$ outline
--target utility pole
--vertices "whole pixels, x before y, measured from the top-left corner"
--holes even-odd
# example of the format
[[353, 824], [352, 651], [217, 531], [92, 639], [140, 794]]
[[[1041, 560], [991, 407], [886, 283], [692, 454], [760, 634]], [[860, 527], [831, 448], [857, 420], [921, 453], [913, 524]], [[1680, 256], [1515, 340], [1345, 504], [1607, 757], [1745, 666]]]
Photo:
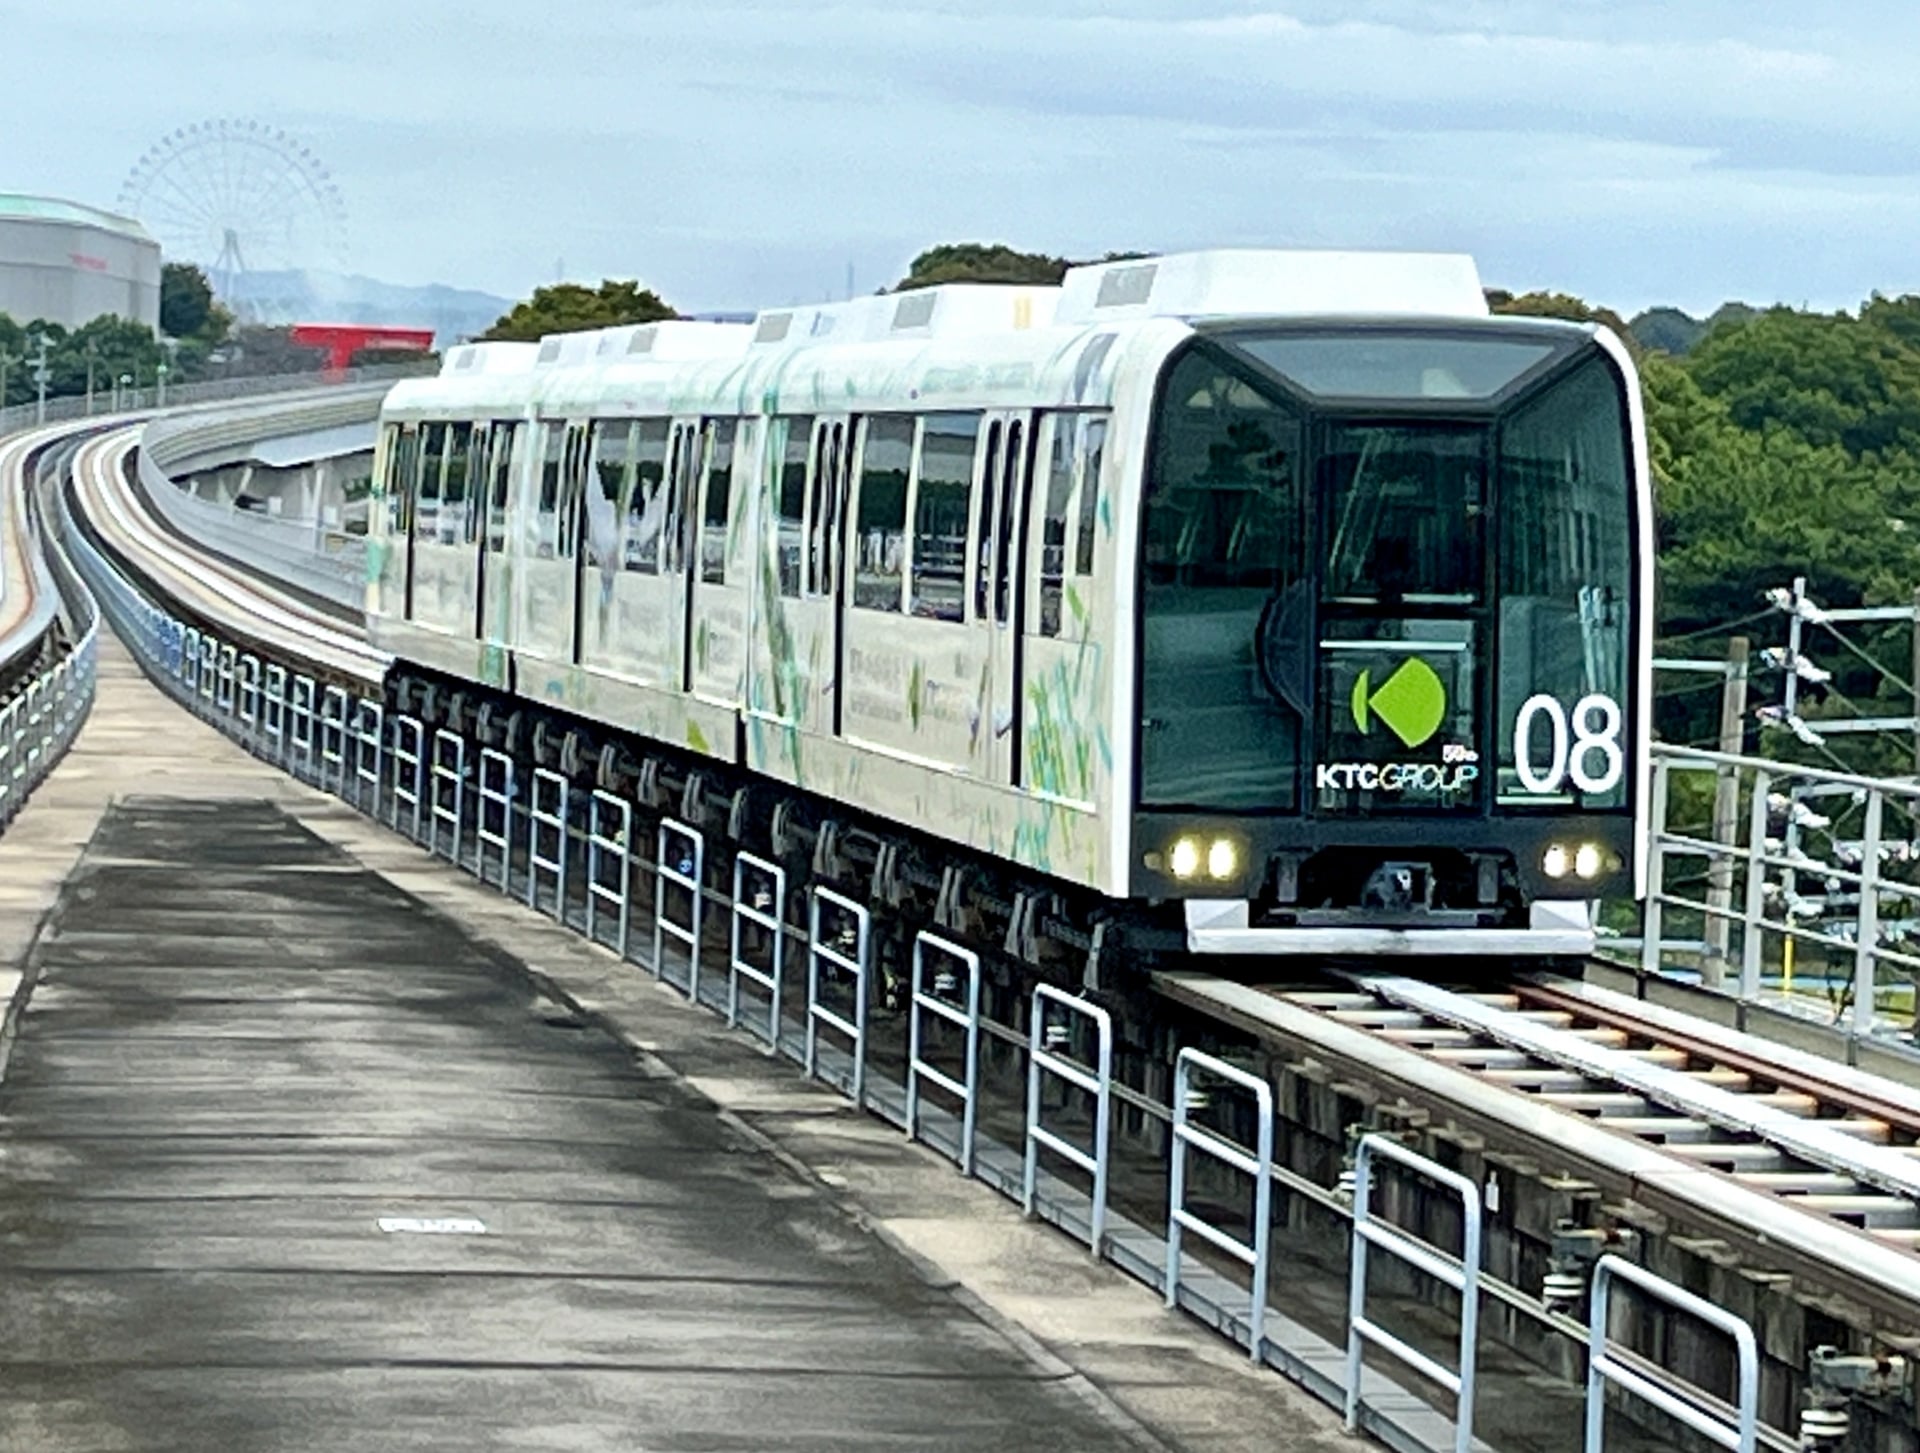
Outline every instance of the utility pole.
[[85, 354], [87, 362], [85, 414], [89, 417], [93, 416], [94, 408], [95, 369], [97, 357], [97, 341], [89, 338]]
[[50, 376], [48, 365], [48, 342], [44, 333], [36, 336], [38, 349], [33, 368], [32, 376], [37, 388], [36, 425], [44, 425], [46, 420], [46, 410], [47, 388]]
[[[1706, 951], [1702, 967], [1703, 984], [1709, 988], [1720, 988], [1732, 963], [1729, 954], [1733, 881], [1733, 858], [1739, 813], [1739, 778], [1733, 768], [1721, 767], [1717, 775], [1712, 824], [1712, 841], [1724, 850], [1710, 860], [1706, 901], [1709, 909], [1705, 926]], [[1718, 750], [1725, 755], [1738, 756], [1743, 752], [1749, 675], [1750, 639], [1741, 635], [1730, 640], [1721, 704]]]

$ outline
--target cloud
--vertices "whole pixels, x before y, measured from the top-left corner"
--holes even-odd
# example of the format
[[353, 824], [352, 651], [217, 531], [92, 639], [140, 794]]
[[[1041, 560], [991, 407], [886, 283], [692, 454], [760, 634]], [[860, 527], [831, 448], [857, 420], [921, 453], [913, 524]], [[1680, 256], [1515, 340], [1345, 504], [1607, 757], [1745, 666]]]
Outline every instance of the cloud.
[[847, 262], [869, 287], [892, 279], [921, 245], [986, 237], [1064, 253], [1225, 243], [1473, 247], [1490, 277], [1582, 290], [1625, 307], [1669, 297], [1709, 305], [1730, 293], [1855, 301], [1870, 288], [1920, 287], [1910, 242], [1920, 170], [1920, 98], [1904, 63], [1920, 43], [1920, 6], [1876, 0], [1820, 11], [1759, 0], [1249, 0], [764, 0], [706, 5], [573, 0], [563, 26], [516, 0], [347, 0], [266, 8], [241, 0], [30, 8], [0, 0], [9, 47], [43, 74], [88, 76], [88, 106], [53, 107], [30, 86], [0, 93], [0, 130], [14, 143], [8, 184], [106, 202], [147, 141], [203, 114], [254, 114], [297, 133], [330, 162], [353, 213], [354, 267], [520, 293], [564, 264], [584, 276], [640, 274], [690, 305], [736, 305], [817, 297], [843, 286]]

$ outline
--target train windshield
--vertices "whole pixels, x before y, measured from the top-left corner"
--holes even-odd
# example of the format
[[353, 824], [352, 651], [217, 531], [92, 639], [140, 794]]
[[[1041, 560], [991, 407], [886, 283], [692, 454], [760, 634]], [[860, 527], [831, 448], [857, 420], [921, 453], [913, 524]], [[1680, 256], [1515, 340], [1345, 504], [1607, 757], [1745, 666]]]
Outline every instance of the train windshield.
[[1157, 409], [1143, 523], [1141, 806], [1217, 812], [1309, 812], [1316, 815], [1624, 807], [1634, 502], [1621, 378], [1596, 347], [1578, 335], [1363, 332], [1216, 336], [1193, 344], [1165, 373]]

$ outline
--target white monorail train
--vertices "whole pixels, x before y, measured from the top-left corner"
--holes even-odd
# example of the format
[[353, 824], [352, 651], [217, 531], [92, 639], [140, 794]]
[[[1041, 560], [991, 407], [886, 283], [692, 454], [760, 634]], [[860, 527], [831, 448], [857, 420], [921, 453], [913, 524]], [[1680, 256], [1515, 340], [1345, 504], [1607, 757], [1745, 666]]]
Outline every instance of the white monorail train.
[[1060, 288], [958, 286], [761, 314], [754, 326], [677, 322], [451, 350], [439, 377], [399, 384], [386, 401], [376, 480], [368, 619], [416, 710], [535, 721], [575, 767], [616, 740], [796, 797], [1183, 936], [1195, 953], [1583, 953], [1592, 946], [1591, 902], [1640, 887], [1651, 625], [1651, 503], [1637, 379], [1620, 342], [1596, 327], [1489, 316], [1472, 261], [1448, 255], [1202, 252], [1074, 269]]

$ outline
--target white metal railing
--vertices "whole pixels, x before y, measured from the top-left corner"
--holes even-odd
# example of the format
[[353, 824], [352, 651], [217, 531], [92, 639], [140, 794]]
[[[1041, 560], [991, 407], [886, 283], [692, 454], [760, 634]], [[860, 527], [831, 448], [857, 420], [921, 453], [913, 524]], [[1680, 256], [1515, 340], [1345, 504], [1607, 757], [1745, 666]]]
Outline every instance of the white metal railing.
[[[1473, 1443], [1482, 1227], [1480, 1188], [1469, 1179], [1378, 1134], [1363, 1136], [1356, 1150], [1349, 1284], [1349, 1329], [1346, 1371], [1346, 1426], [1357, 1432], [1363, 1403], [1364, 1347], [1370, 1342], [1454, 1395], [1456, 1402], [1454, 1453], [1471, 1453]], [[1369, 1251], [1378, 1248], [1458, 1292], [1462, 1300], [1456, 1367], [1447, 1368], [1366, 1314]], [[1375, 1161], [1384, 1159], [1452, 1192], [1462, 1205], [1462, 1253], [1456, 1264], [1404, 1230], [1379, 1218], [1372, 1205]]]
[[[1654, 1406], [1715, 1445], [1742, 1453], [1755, 1453], [1758, 1436], [1758, 1349], [1754, 1331], [1746, 1321], [1665, 1279], [1610, 1253], [1597, 1261], [1592, 1282], [1585, 1417], [1585, 1453], [1603, 1453], [1606, 1385], [1611, 1382]], [[1651, 1376], [1615, 1354], [1610, 1336], [1613, 1288], [1622, 1281], [1672, 1308], [1718, 1329], [1734, 1341], [1737, 1356], [1736, 1399], [1731, 1420]]]
[[[463, 824], [464, 820], [467, 744], [463, 737], [445, 729], [437, 729], [432, 740], [429, 802], [430, 812], [428, 852], [446, 856], [452, 863], [459, 864], [464, 860]], [[446, 830], [446, 846], [442, 847], [442, 828]]]
[[[919, 1138], [921, 1131], [920, 1103], [924, 1081], [961, 1100], [961, 1126], [956, 1157], [963, 1175], [973, 1172], [978, 1111], [980, 962], [976, 952], [923, 930], [918, 934], [913, 947], [906, 1102], [907, 1134]], [[949, 1076], [926, 1059], [924, 1013], [960, 1028], [964, 1034], [964, 1061], [962, 1078]], [[931, 991], [926, 984], [927, 959], [930, 952], [946, 965], [956, 965], [965, 972], [964, 1010], [940, 996], [959, 987], [959, 980], [950, 967], [941, 967]]]
[[1853, 1034], [1873, 1033], [1878, 1009], [1899, 1007], [1911, 1018], [1913, 985], [1920, 972], [1920, 784], [1662, 745], [1654, 752], [1648, 845], [1648, 885], [1638, 952], [1643, 971], [1694, 974], [1711, 987], [1726, 987], [1744, 999], [1820, 996]]
[[[540, 880], [544, 875], [553, 881], [552, 915], [557, 921], [565, 922], [567, 873], [567, 831], [571, 784], [561, 774], [537, 767], [532, 774], [528, 818], [528, 871], [526, 897], [529, 906], [539, 907]], [[543, 843], [550, 836], [553, 843], [551, 856], [543, 851]]]
[[[688, 972], [685, 989], [688, 999], [697, 1002], [700, 972], [705, 845], [703, 833], [671, 818], [660, 821], [656, 842], [653, 954], [653, 973], [663, 979], [667, 978], [666, 947], [669, 940], [682, 945], [688, 957]], [[677, 888], [689, 906], [684, 921], [674, 917], [669, 892]]]
[[[1088, 1241], [1096, 1257], [1101, 1254], [1105, 1239], [1111, 1118], [1113, 1029], [1108, 1010], [1044, 984], [1037, 986], [1031, 1003], [1022, 1208], [1031, 1216], [1035, 1210], [1040, 1152], [1043, 1146], [1091, 1176]], [[1042, 1124], [1042, 1090], [1048, 1075], [1092, 1097], [1092, 1148], [1084, 1149]], [[1093, 1027], [1095, 1046], [1091, 1068], [1059, 1052], [1071, 1039], [1075, 1021]], [[1062, 1011], [1064, 1021], [1049, 1020], [1049, 1007]]]
[[[727, 1022], [731, 1027], [740, 1024], [741, 982], [743, 978], [759, 987], [768, 999], [765, 1037], [769, 1053], [777, 1050], [779, 1042], [786, 934], [783, 915], [786, 898], [786, 872], [780, 866], [745, 852], [736, 855], [730, 918]], [[745, 941], [748, 930], [756, 930], [766, 942], [764, 964], [755, 964], [748, 956]]]
[[[868, 1029], [868, 986], [870, 942], [870, 909], [837, 892], [815, 884], [809, 896], [807, 1003], [804, 1066], [809, 1077], [819, 1077], [819, 1031], [824, 1027], [846, 1038], [851, 1062], [849, 1094], [858, 1109], [866, 1105], [865, 1078]], [[850, 979], [853, 1003], [851, 1019], [826, 1006], [821, 997], [823, 971]], [[825, 919], [830, 912], [839, 926], [828, 932]]]
[[[1190, 1047], [1181, 1049], [1175, 1062], [1168, 1222], [1164, 1292], [1167, 1307], [1178, 1307], [1182, 1273], [1183, 1234], [1192, 1232], [1250, 1269], [1249, 1352], [1256, 1363], [1264, 1358], [1265, 1318], [1270, 1266], [1274, 1115], [1273, 1089], [1265, 1080]], [[1242, 1241], [1189, 1209], [1186, 1198], [1189, 1149], [1241, 1172], [1254, 1182], [1250, 1240]], [[1235, 1086], [1253, 1096], [1256, 1109], [1256, 1148], [1252, 1154], [1217, 1133], [1192, 1122], [1195, 1071]]]
[[420, 842], [423, 832], [423, 804], [426, 793], [426, 749], [425, 728], [422, 721], [410, 715], [398, 714], [388, 720], [391, 740], [387, 753], [392, 765], [392, 778], [389, 789], [390, 809], [390, 825], [399, 828], [405, 823], [405, 830], [413, 841]]
[[[586, 929], [588, 938], [599, 941], [598, 917], [602, 904], [615, 915], [615, 934], [610, 946], [625, 958], [630, 940], [632, 863], [630, 849], [633, 813], [632, 803], [597, 789], [590, 798], [587, 870]], [[604, 864], [612, 862], [617, 877], [611, 884], [606, 881]]]
[[499, 875], [497, 885], [503, 893], [510, 892], [512, 849], [512, 814], [515, 791], [516, 771], [514, 762], [504, 754], [491, 748], [483, 748], [480, 754], [477, 790], [476, 839], [478, 844], [476, 872], [482, 881], [487, 881], [489, 851], [499, 854]]

